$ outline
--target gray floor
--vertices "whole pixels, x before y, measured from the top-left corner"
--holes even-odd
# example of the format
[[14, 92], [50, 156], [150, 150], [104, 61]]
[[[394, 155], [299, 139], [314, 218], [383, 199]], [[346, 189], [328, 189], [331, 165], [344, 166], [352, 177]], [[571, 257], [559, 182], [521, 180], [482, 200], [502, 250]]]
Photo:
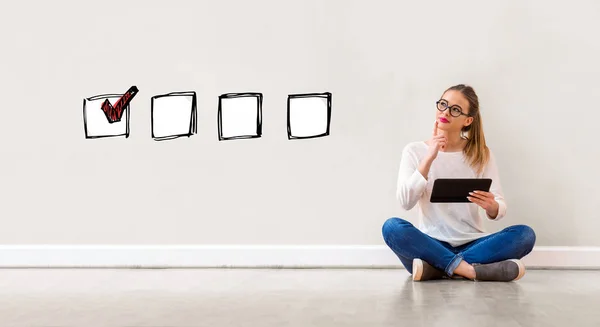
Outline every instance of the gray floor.
[[600, 326], [600, 271], [559, 271], [531, 270], [521, 281], [510, 283], [488, 283], [464, 281], [444, 281], [413, 283], [406, 270], [322, 270], [316, 269], [284, 270], [213, 270], [128, 270], [8, 269], [0, 271], [0, 326], [262, 326], [541, 326]]

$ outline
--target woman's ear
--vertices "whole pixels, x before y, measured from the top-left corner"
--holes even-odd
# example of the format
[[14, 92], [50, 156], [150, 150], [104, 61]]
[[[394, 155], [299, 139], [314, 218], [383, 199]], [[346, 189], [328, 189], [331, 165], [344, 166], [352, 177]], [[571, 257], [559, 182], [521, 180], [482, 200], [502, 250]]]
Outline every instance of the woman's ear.
[[472, 124], [472, 123], [474, 119], [473, 117], [467, 117], [463, 126], [466, 127]]

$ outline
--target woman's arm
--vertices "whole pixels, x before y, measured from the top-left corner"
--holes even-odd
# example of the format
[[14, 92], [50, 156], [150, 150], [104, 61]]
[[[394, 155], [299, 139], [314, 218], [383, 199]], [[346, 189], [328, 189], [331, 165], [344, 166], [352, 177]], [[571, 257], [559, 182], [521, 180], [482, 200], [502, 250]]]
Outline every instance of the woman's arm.
[[483, 176], [485, 178], [492, 178], [492, 183], [490, 189], [490, 193], [494, 194], [494, 199], [498, 204], [497, 208], [497, 212], [486, 212], [486, 217], [491, 220], [500, 220], [506, 215], [507, 207], [506, 201], [504, 195], [502, 188], [497, 165], [496, 163], [495, 156], [490, 149], [490, 158], [488, 163], [484, 171]]
[[419, 160], [416, 154], [407, 145], [403, 150], [398, 175], [396, 197], [403, 209], [408, 210], [412, 209], [416, 204], [426, 189], [427, 183], [426, 177], [431, 165], [431, 160], [424, 160], [419, 163]]

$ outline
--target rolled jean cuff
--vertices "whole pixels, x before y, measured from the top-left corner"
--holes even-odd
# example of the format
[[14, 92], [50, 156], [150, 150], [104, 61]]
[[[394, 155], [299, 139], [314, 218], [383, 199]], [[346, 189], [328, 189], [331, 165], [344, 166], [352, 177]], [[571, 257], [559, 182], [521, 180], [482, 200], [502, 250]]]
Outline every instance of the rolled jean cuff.
[[454, 271], [458, 266], [462, 260], [463, 259], [461, 255], [459, 254], [457, 254], [450, 262], [445, 269], [446, 274], [449, 276], [453, 276], [453, 273]]

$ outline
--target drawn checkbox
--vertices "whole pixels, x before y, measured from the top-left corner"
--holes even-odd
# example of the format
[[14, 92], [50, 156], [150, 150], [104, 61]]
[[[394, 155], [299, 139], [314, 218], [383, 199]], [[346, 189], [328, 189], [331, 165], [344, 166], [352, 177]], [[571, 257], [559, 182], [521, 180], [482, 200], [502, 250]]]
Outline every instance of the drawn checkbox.
[[110, 137], [117, 137], [124, 136], [125, 138], [129, 137], [129, 125], [130, 109], [129, 104], [120, 107], [118, 113], [104, 111], [102, 106], [107, 107], [104, 103], [108, 100], [108, 103], [117, 103], [126, 94], [104, 94], [83, 99], [83, 107], [84, 129], [86, 139], [90, 139]]
[[196, 94], [193, 90], [188, 92], [175, 92], [151, 97], [151, 132], [152, 136], [156, 141], [167, 140], [182, 137], [189, 137], [197, 133], [197, 113]]
[[218, 113], [218, 132], [219, 140], [245, 139], [252, 138], [260, 138], [262, 135], [262, 103], [263, 95], [260, 93], [227, 93], [219, 96]]
[[292, 94], [288, 96], [287, 106], [288, 124], [288, 139], [306, 139], [326, 136], [330, 134], [331, 106], [331, 101], [332, 95], [328, 92], [323, 93]]

